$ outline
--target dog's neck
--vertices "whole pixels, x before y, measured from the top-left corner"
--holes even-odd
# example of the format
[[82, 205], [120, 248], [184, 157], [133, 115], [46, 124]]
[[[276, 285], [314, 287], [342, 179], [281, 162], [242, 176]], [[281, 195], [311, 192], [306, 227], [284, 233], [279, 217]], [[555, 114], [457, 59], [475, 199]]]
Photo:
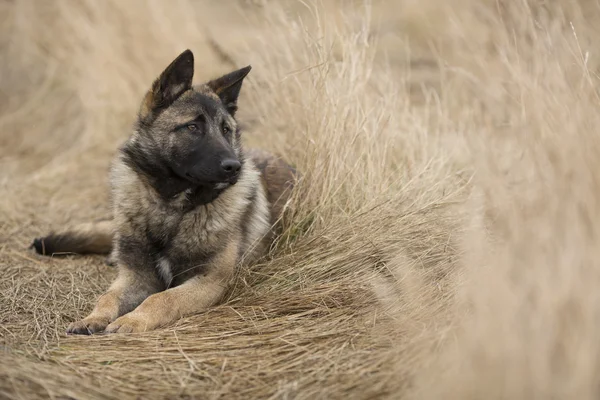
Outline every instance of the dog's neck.
[[179, 204], [186, 209], [193, 209], [199, 206], [205, 205], [210, 203], [217, 199], [227, 188], [218, 189], [213, 185], [196, 185], [176, 177], [161, 177], [149, 176], [145, 174], [146, 181], [165, 203], [173, 204], [175, 203]]
[[210, 203], [217, 199], [227, 188], [217, 188], [213, 185], [201, 185], [195, 184], [176, 175], [168, 166], [158, 164], [149, 160], [140, 152], [136, 152], [134, 147], [124, 146], [121, 150], [123, 161], [152, 189], [165, 204], [171, 205], [189, 212], [199, 206], [205, 205]]
[[194, 209], [199, 206], [205, 205], [210, 203], [217, 199], [227, 188], [219, 189], [214, 187], [196, 186], [198, 187], [186, 189], [184, 193], [189, 204], [184, 205], [186, 209]]

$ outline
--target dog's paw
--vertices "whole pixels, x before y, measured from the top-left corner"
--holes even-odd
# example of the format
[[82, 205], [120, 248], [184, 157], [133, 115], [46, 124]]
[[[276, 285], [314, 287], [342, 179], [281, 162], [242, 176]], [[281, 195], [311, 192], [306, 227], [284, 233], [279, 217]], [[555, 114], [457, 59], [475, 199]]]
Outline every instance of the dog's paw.
[[140, 313], [132, 312], [118, 318], [112, 323], [106, 327], [105, 332], [108, 333], [126, 333], [143, 332], [151, 330], [155, 328], [155, 325], [147, 315]]
[[77, 334], [90, 335], [95, 333], [102, 332], [106, 328], [110, 321], [106, 318], [92, 317], [90, 318], [86, 318], [82, 320], [71, 323], [67, 329], [67, 334]]

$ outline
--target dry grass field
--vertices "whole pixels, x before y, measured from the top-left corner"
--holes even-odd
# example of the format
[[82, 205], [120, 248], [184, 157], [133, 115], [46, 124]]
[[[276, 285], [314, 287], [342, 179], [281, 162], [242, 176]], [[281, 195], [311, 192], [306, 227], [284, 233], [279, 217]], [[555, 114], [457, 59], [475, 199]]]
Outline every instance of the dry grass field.
[[[600, 80], [600, 5], [597, 1], [475, 0], [269, 1], [3, 0], [0, 9], [0, 399], [109, 399], [144, 398], [250, 399], [401, 398], [412, 399], [597, 399], [600, 394], [600, 233]], [[34, 237], [63, 225], [105, 217], [109, 208], [107, 168], [120, 143], [127, 137], [141, 98], [153, 79], [186, 47], [195, 51], [197, 83], [249, 64], [253, 66], [239, 102], [245, 143], [278, 152], [303, 172], [303, 179], [284, 219], [284, 233], [263, 261], [238, 273], [224, 304], [154, 332], [126, 335], [65, 336], [67, 324], [86, 315], [116, 273], [100, 256], [38, 257], [28, 247]]]

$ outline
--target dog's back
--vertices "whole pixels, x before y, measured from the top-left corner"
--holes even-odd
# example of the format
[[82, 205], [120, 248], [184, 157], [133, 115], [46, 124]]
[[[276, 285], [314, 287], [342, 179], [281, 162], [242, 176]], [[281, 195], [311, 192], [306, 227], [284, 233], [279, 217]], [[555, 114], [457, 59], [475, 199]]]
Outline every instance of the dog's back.
[[295, 169], [279, 157], [271, 153], [261, 149], [250, 149], [246, 151], [247, 158], [251, 160], [261, 173], [261, 179], [270, 207], [271, 221], [274, 225], [280, 218], [284, 208], [291, 195], [295, 180], [297, 177], [297, 173]]

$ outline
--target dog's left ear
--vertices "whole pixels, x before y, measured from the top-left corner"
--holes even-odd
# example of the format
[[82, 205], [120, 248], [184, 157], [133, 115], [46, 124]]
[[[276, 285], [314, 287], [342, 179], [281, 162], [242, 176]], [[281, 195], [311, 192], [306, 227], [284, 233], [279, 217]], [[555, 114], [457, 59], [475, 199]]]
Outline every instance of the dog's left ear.
[[142, 104], [140, 111], [140, 117], [143, 119], [150, 117], [156, 112], [169, 106], [182, 94], [191, 88], [194, 71], [194, 57], [192, 52], [188, 49], [179, 55], [161, 74], [153, 83], [151, 88], [147, 93]]
[[251, 66], [247, 66], [218, 78], [207, 83], [207, 86], [217, 94], [225, 106], [229, 113], [233, 116], [237, 110], [237, 101], [242, 85], [243, 79], [247, 76], [251, 69]]

